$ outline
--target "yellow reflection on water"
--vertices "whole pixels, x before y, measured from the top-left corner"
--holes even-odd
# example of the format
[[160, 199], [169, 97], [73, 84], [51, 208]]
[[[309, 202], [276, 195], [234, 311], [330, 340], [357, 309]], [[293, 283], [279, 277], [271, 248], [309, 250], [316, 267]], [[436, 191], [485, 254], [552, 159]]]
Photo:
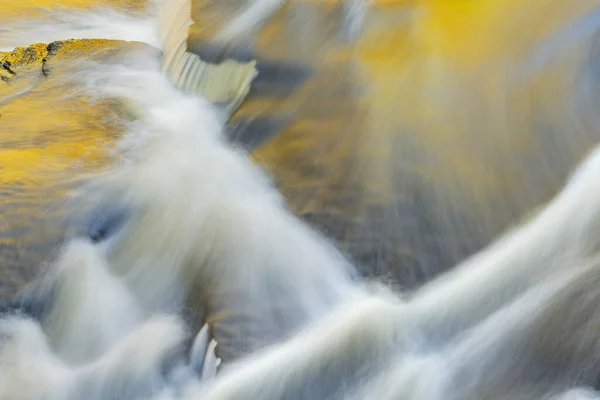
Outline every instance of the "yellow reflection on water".
[[[600, 0], [374, 0], [363, 35], [355, 43], [342, 40], [339, 1], [319, 0], [292, 0], [256, 36], [254, 49], [259, 61], [288, 62], [311, 71], [308, 79], [288, 96], [253, 96], [241, 107], [233, 122], [246, 118], [279, 118], [287, 121], [279, 132], [251, 154], [273, 174], [295, 211], [310, 218], [345, 245], [357, 259], [397, 266], [397, 278], [411, 286], [480, 248], [533, 207], [549, 199], [585, 151], [600, 138], [593, 108], [597, 105], [589, 70], [594, 41], [586, 33], [600, 7]], [[57, 178], [95, 168], [106, 162], [105, 148], [117, 138], [121, 130], [104, 117], [115, 111], [108, 105], [90, 105], [86, 98], [63, 100], [63, 88], [51, 75], [30, 93], [0, 108], [0, 186], [43, 188], [44, 198], [60, 197], [61, 191], [49, 195]], [[231, 14], [233, 0], [195, 0], [194, 9], [195, 24], [190, 31], [190, 45], [204, 42]], [[142, 1], [6, 0], [2, 6], [2, 17], [35, 15], [37, 6], [85, 7], [100, 4], [122, 7], [140, 6]], [[93, 57], [122, 45], [115, 42], [75, 41], [53, 60], [57, 73], [75, 58]], [[27, 87], [39, 69], [45, 51], [42, 45], [28, 64], [15, 63], [25, 78], [11, 83], [0, 81], [0, 100]], [[31, 207], [7, 214], [9, 226], [31, 224]], [[31, 205], [40, 199], [32, 195]]]
[[[0, 205], [2, 214], [0, 224], [0, 295], [10, 294], [35, 274], [40, 260], [47, 256], [48, 246], [60, 238], [61, 230], [57, 223], [54, 206], [63, 199], [67, 192], [64, 182], [77, 176], [103, 167], [109, 159], [109, 149], [120, 135], [122, 128], [114, 122], [115, 108], [106, 102], [91, 102], [89, 98], [75, 93], [73, 83], [69, 79], [72, 67], [82, 60], [98, 59], [138, 46], [132, 43], [102, 40], [75, 40], [62, 42], [49, 54], [46, 44], [39, 44], [0, 55], [0, 64], [10, 63], [9, 69], [0, 69], [0, 100], [14, 98], [0, 105]], [[43, 63], [46, 76], [42, 74]]]

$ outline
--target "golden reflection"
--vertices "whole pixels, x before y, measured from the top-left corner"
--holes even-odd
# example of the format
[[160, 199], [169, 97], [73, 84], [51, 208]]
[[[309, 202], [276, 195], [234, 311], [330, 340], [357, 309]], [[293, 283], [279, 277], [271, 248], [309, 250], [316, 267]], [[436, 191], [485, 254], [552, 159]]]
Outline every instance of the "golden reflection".
[[[233, 118], [232, 125], [256, 118], [282, 121], [276, 132], [253, 151], [252, 156], [272, 173], [293, 208], [342, 242], [359, 263], [384, 270], [394, 264], [394, 276], [406, 285], [415, 285], [481, 247], [531, 209], [545, 201], [558, 189], [572, 166], [599, 138], [593, 70], [594, 42], [591, 27], [599, 24], [600, 0], [577, 1], [569, 0], [373, 0], [363, 35], [355, 42], [344, 39], [339, 0], [291, 0], [250, 42], [260, 65], [290, 65], [307, 73], [307, 78], [282, 95], [257, 88]], [[63, 66], [75, 58], [95, 57], [126, 45], [116, 42], [74, 41], [48, 63], [57, 70], [31, 92], [0, 108], [0, 184], [5, 188], [43, 188], [31, 203], [58, 195], [48, 195], [58, 171], [68, 170], [68, 176], [105, 163], [105, 149], [121, 131], [105, 117], [114, 110], [107, 105], [90, 105], [86, 99], [63, 100], [63, 87], [54, 80]], [[194, 1], [194, 24], [190, 31], [190, 48], [200, 48], [231, 15], [236, 0]], [[143, 1], [7, 0], [2, 5], [3, 18], [34, 15], [36, 6], [86, 7], [101, 4], [126, 8], [142, 6]], [[40, 70], [45, 48], [37, 46], [34, 59], [24, 64], [27, 54], [16, 55], [15, 71], [25, 77], [17, 81], [1, 70], [0, 100], [26, 88]], [[31, 224], [30, 208], [5, 213], [9, 226]], [[271, 76], [263, 70], [262, 86], [274, 78], [276, 86], [288, 84], [286, 73]], [[10, 247], [15, 235], [7, 234], [0, 241]]]

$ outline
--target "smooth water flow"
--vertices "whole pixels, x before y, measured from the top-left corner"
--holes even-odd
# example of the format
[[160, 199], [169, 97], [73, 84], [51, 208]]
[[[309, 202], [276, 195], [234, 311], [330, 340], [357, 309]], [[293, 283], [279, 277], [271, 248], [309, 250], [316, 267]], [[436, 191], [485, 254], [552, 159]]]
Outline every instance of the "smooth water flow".
[[[163, 72], [159, 50], [172, 54], [165, 47], [166, 30], [189, 24], [189, 1], [163, 0], [137, 16], [112, 10], [54, 11], [39, 20], [24, 19], [0, 29], [0, 48], [82, 37], [133, 40], [148, 44], [131, 50], [118, 60], [80, 63], [70, 71], [73, 94], [111, 102], [120, 112], [109, 117], [126, 131], [109, 151], [110, 163], [99, 172], [82, 176], [65, 206], [71, 210], [65, 243], [38, 280], [19, 296], [3, 305], [0, 317], [0, 400], [224, 399], [441, 399], [595, 399], [600, 371], [600, 269], [595, 254], [600, 243], [600, 148], [589, 153], [540, 212], [441, 276], [410, 292], [396, 291], [381, 283], [364, 280], [341, 247], [291, 211], [270, 177], [227, 139], [217, 107], [199, 96], [180, 92]], [[592, 46], [590, 31], [595, 16], [582, 20], [582, 46]], [[572, 27], [563, 31], [574, 38]]]

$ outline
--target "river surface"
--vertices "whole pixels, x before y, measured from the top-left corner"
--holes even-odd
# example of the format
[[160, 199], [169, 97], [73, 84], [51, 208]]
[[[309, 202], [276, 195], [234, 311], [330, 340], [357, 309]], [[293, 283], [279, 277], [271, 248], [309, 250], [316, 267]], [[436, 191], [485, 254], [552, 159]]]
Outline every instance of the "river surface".
[[[269, 171], [293, 209], [341, 243], [365, 274], [389, 277], [393, 282], [409, 288], [419, 284], [484, 246], [523, 216], [549, 199], [558, 189], [572, 167], [600, 137], [597, 118], [598, 59], [597, 30], [600, 25], [600, 1], [538, 0], [375, 1], [361, 37], [349, 38], [342, 28], [340, 6], [336, 1], [293, 0], [255, 36], [235, 48], [231, 57], [258, 59], [259, 74], [249, 97], [227, 126], [232, 141], [250, 151], [253, 159]], [[71, 74], [79, 63], [109, 59], [118, 60], [133, 49], [158, 45], [142, 1], [5, 0], [0, 8], [0, 50], [9, 51], [15, 47], [43, 43], [18, 52], [0, 55], [4, 68], [0, 69], [0, 247], [0, 295], [8, 297], [32, 277], [64, 234], [60, 222], [71, 212], [63, 206], [70, 189], [68, 180], [99, 169], [112, 159], [111, 150], [123, 131], [119, 108], [107, 101], [95, 101], [73, 89]], [[208, 38], [239, 9], [237, 1], [194, 1], [189, 50], [209, 55]], [[47, 43], [69, 39], [88, 39], [65, 43], [48, 50]]]

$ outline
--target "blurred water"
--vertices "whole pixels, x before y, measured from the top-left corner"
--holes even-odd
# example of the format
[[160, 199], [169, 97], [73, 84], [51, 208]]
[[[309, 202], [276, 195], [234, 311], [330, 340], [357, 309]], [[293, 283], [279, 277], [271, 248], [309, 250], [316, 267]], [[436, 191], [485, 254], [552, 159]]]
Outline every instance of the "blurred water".
[[[404, 286], [416, 286], [476, 251], [530, 210], [547, 200], [557, 189], [571, 167], [598, 138], [595, 108], [597, 78], [596, 53], [597, 1], [536, 0], [531, 2], [463, 0], [449, 4], [439, 1], [402, 1], [377, 3], [370, 10], [362, 36], [350, 41], [343, 30], [341, 7], [338, 3], [292, 0], [260, 33], [241, 44], [232, 52], [233, 57], [257, 57], [260, 73], [250, 97], [228, 126], [233, 141], [253, 150], [253, 157], [271, 173], [294, 210], [338, 240], [368, 275], [385, 276]], [[52, 78], [29, 94], [3, 108], [2, 141], [21, 144], [14, 158], [3, 157], [4, 171], [18, 171], [5, 185], [7, 190], [27, 178], [43, 186], [48, 177], [32, 177], [31, 165], [40, 166], [40, 154], [50, 157], [47, 166], [58, 163], [55, 149], [50, 156], [47, 140], [64, 147], [68, 163], [81, 164], [86, 157], [103, 159], [92, 144], [79, 152], [67, 147], [66, 137], [85, 137], [110, 142], [120, 129], [101, 117], [114, 111], [109, 108], [80, 106], [99, 118], [81, 117], [71, 113], [73, 106], [54, 101], [56, 94], [43, 85], [56, 85]], [[101, 3], [100, 10], [69, 8], [28, 18], [22, 11], [0, 30], [1, 48], [73, 37], [95, 37], [135, 40], [157, 45], [150, 14], [139, 10], [139, 4]], [[207, 54], [207, 38], [239, 10], [239, 1], [195, 1], [189, 46], [192, 51]], [[21, 256], [13, 255], [10, 264], [20, 268], [32, 261], [18, 261]], [[15, 93], [17, 80], [4, 87], [2, 93]], [[13, 159], [23, 159], [32, 153], [27, 169]], [[45, 193], [36, 198], [61, 198]], [[36, 124], [29, 117], [37, 109]], [[11, 237], [22, 231], [13, 227]], [[104, 56], [100, 49], [93, 57]]]

